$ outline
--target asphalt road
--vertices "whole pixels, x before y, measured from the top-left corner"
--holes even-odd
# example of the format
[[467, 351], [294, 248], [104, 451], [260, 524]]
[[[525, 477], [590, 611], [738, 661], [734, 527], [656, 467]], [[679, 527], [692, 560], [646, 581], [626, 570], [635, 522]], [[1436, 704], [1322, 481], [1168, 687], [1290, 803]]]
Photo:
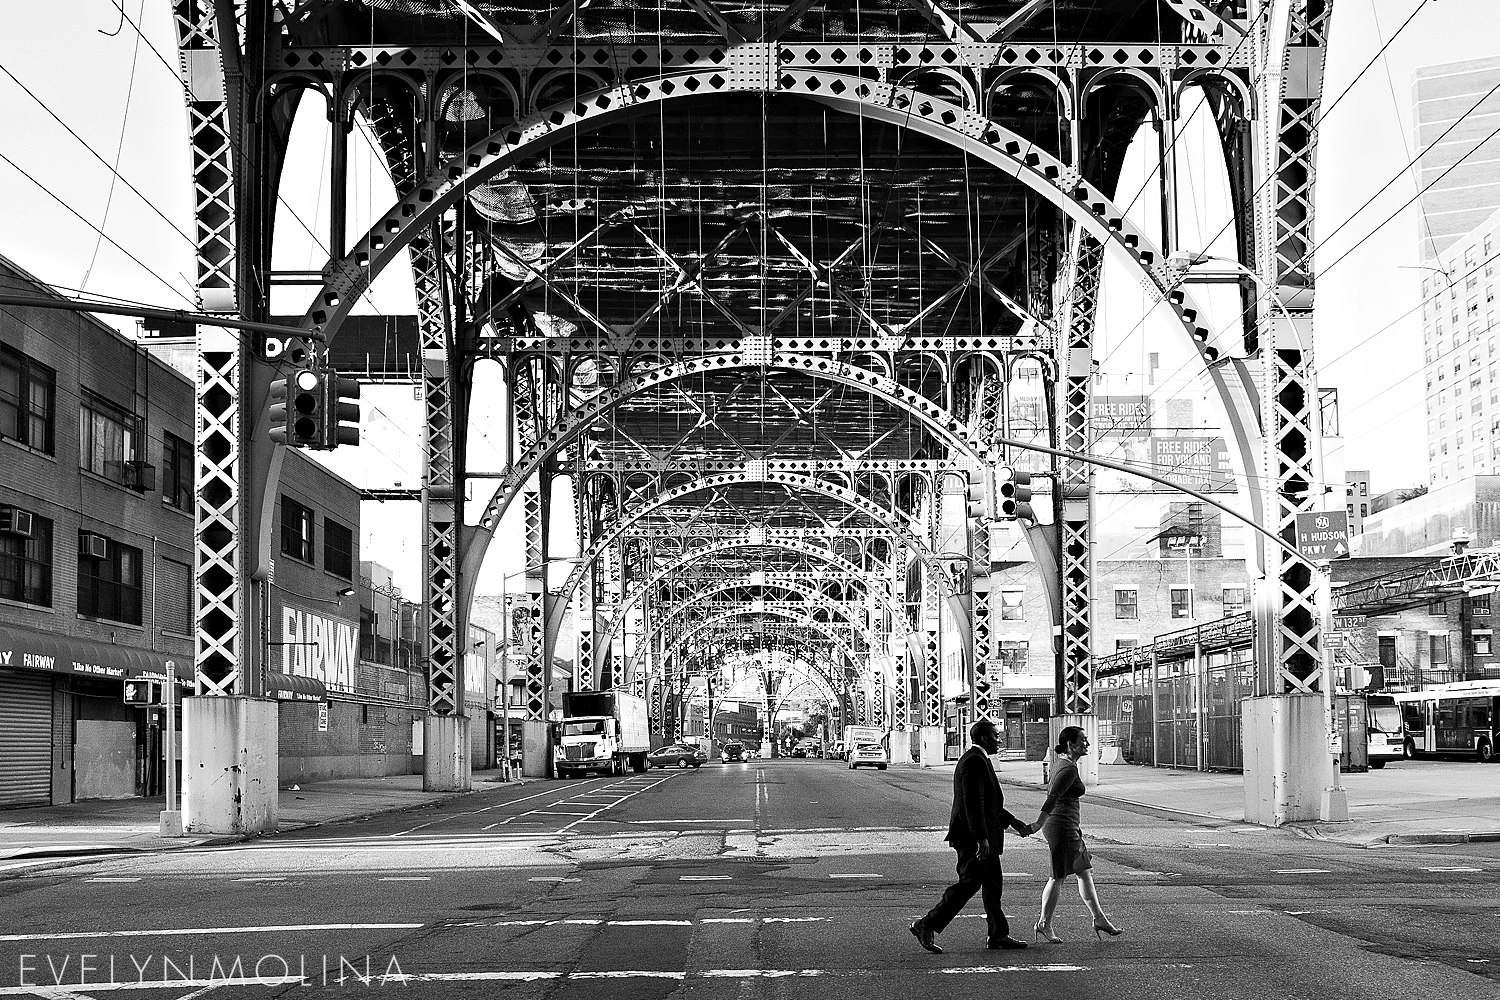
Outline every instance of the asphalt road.
[[[945, 955], [924, 953], [905, 929], [951, 881], [954, 855], [941, 841], [952, 789], [949, 771], [846, 771], [835, 761], [765, 761], [503, 788], [424, 808], [242, 844], [0, 873], [0, 996], [312, 997], [348, 990], [398, 990], [415, 997], [636, 998], [1054, 997], [1085, 998], [1500, 998], [1500, 844], [1356, 849], [1237, 823], [1197, 822], [1085, 800], [1084, 817], [1102, 899], [1126, 936], [1097, 942], [1074, 888], [1066, 888], [1055, 926], [1066, 943], [1005, 952], [986, 952], [978, 900], [940, 938]], [[1008, 838], [1006, 907], [1016, 934], [1028, 940], [1047, 866], [1043, 843]], [[1007, 804], [1025, 818], [1034, 817], [1039, 794], [1011, 789]]]

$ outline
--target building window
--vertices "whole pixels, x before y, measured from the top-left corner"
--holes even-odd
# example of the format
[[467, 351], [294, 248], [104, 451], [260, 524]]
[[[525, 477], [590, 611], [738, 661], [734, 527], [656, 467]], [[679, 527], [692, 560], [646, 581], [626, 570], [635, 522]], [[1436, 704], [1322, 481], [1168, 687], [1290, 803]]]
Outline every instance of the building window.
[[324, 517], [324, 567], [326, 571], [346, 579], [352, 579], [353, 565], [353, 545], [352, 530], [331, 518]]
[[1122, 636], [1115, 639], [1115, 648], [1116, 652], [1137, 647], [1140, 640], [1136, 637], [1128, 637]]
[[1127, 589], [1116, 588], [1114, 592], [1115, 608], [1115, 620], [1138, 620], [1138, 590], [1133, 588]]
[[310, 564], [314, 563], [314, 518], [312, 510], [283, 494], [281, 501], [281, 550], [283, 554]]
[[1023, 597], [1024, 591], [1020, 589], [1007, 589], [1000, 591], [1000, 602], [1001, 620], [1010, 621], [1024, 621]]
[[1487, 631], [1477, 631], [1473, 633], [1474, 647], [1474, 653], [1477, 655], [1492, 655], [1492, 633]]
[[1429, 634], [1430, 659], [1429, 661], [1432, 666], [1446, 666], [1449, 662], [1449, 635], [1445, 634]]
[[1429, 605], [1429, 614], [1436, 616], [1446, 616], [1447, 612], [1446, 601], [1437, 601]]
[[15, 532], [19, 515], [29, 512], [11, 509], [9, 530], [0, 530], [0, 598], [43, 607], [52, 607], [52, 520], [29, 513], [29, 534], [23, 535]]
[[1175, 588], [1170, 588], [1171, 618], [1189, 618], [1193, 617], [1192, 606], [1192, 593], [1190, 588]]
[[141, 625], [142, 583], [142, 550], [81, 530], [78, 570], [78, 613], [83, 616], [106, 619], [133, 625]]
[[1246, 607], [1247, 599], [1247, 588], [1241, 587], [1225, 587], [1222, 592], [1223, 598], [1223, 612], [1224, 616], [1243, 613]]
[[1478, 617], [1488, 617], [1491, 613], [1491, 595], [1487, 594], [1472, 596], [1470, 599], [1472, 615]]
[[187, 511], [193, 509], [193, 457], [190, 443], [169, 432], [164, 432], [162, 460], [163, 467], [162, 490], [164, 501], [176, 509]]
[[1029, 654], [1029, 642], [1025, 640], [1000, 640], [999, 645], [999, 660], [1001, 668], [1004, 673], [1026, 673]]
[[48, 454], [54, 454], [55, 400], [55, 373], [49, 368], [10, 348], [0, 345], [0, 437], [8, 438]]
[[193, 635], [193, 570], [188, 564], [163, 557], [160, 563], [154, 587], [154, 601], [157, 624], [163, 631], [185, 635]]
[[1368, 516], [1368, 504], [1362, 503], [1360, 505], [1360, 516], [1363, 517]]
[[125, 485], [128, 474], [126, 463], [135, 461], [137, 444], [136, 419], [131, 413], [85, 389], [80, 412], [80, 468]]

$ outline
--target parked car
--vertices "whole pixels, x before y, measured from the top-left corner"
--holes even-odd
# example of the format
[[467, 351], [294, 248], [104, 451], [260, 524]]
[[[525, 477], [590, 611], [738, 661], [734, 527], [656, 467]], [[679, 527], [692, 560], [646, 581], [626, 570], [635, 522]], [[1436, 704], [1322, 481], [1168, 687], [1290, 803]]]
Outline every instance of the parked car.
[[743, 744], [737, 741], [725, 742], [722, 746], [722, 756], [725, 762], [739, 762], [746, 759], [746, 749]]
[[646, 757], [648, 765], [655, 767], [663, 767], [675, 766], [683, 768], [700, 766], [707, 761], [707, 755], [701, 747], [684, 743], [676, 743], [659, 748], [648, 753]]

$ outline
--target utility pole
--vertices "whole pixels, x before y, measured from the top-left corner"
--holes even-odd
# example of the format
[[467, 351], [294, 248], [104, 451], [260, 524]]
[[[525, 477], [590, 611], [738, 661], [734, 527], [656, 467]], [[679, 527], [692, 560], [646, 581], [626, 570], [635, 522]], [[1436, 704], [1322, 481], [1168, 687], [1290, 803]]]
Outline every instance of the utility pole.
[[176, 682], [175, 661], [165, 660], [166, 678], [163, 687], [163, 702], [165, 742], [165, 809], [159, 813], [159, 834], [164, 837], [182, 837], [184, 833], [182, 814], [176, 806]]

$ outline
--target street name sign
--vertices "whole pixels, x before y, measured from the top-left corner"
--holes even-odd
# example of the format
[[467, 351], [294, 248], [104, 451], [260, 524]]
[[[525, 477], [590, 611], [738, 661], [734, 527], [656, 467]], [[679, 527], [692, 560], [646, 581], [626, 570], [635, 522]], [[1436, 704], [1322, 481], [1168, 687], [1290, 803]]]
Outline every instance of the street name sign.
[[1297, 548], [1302, 555], [1311, 561], [1324, 561], [1348, 558], [1350, 554], [1347, 511], [1342, 510], [1319, 512], [1303, 512], [1296, 515]]

